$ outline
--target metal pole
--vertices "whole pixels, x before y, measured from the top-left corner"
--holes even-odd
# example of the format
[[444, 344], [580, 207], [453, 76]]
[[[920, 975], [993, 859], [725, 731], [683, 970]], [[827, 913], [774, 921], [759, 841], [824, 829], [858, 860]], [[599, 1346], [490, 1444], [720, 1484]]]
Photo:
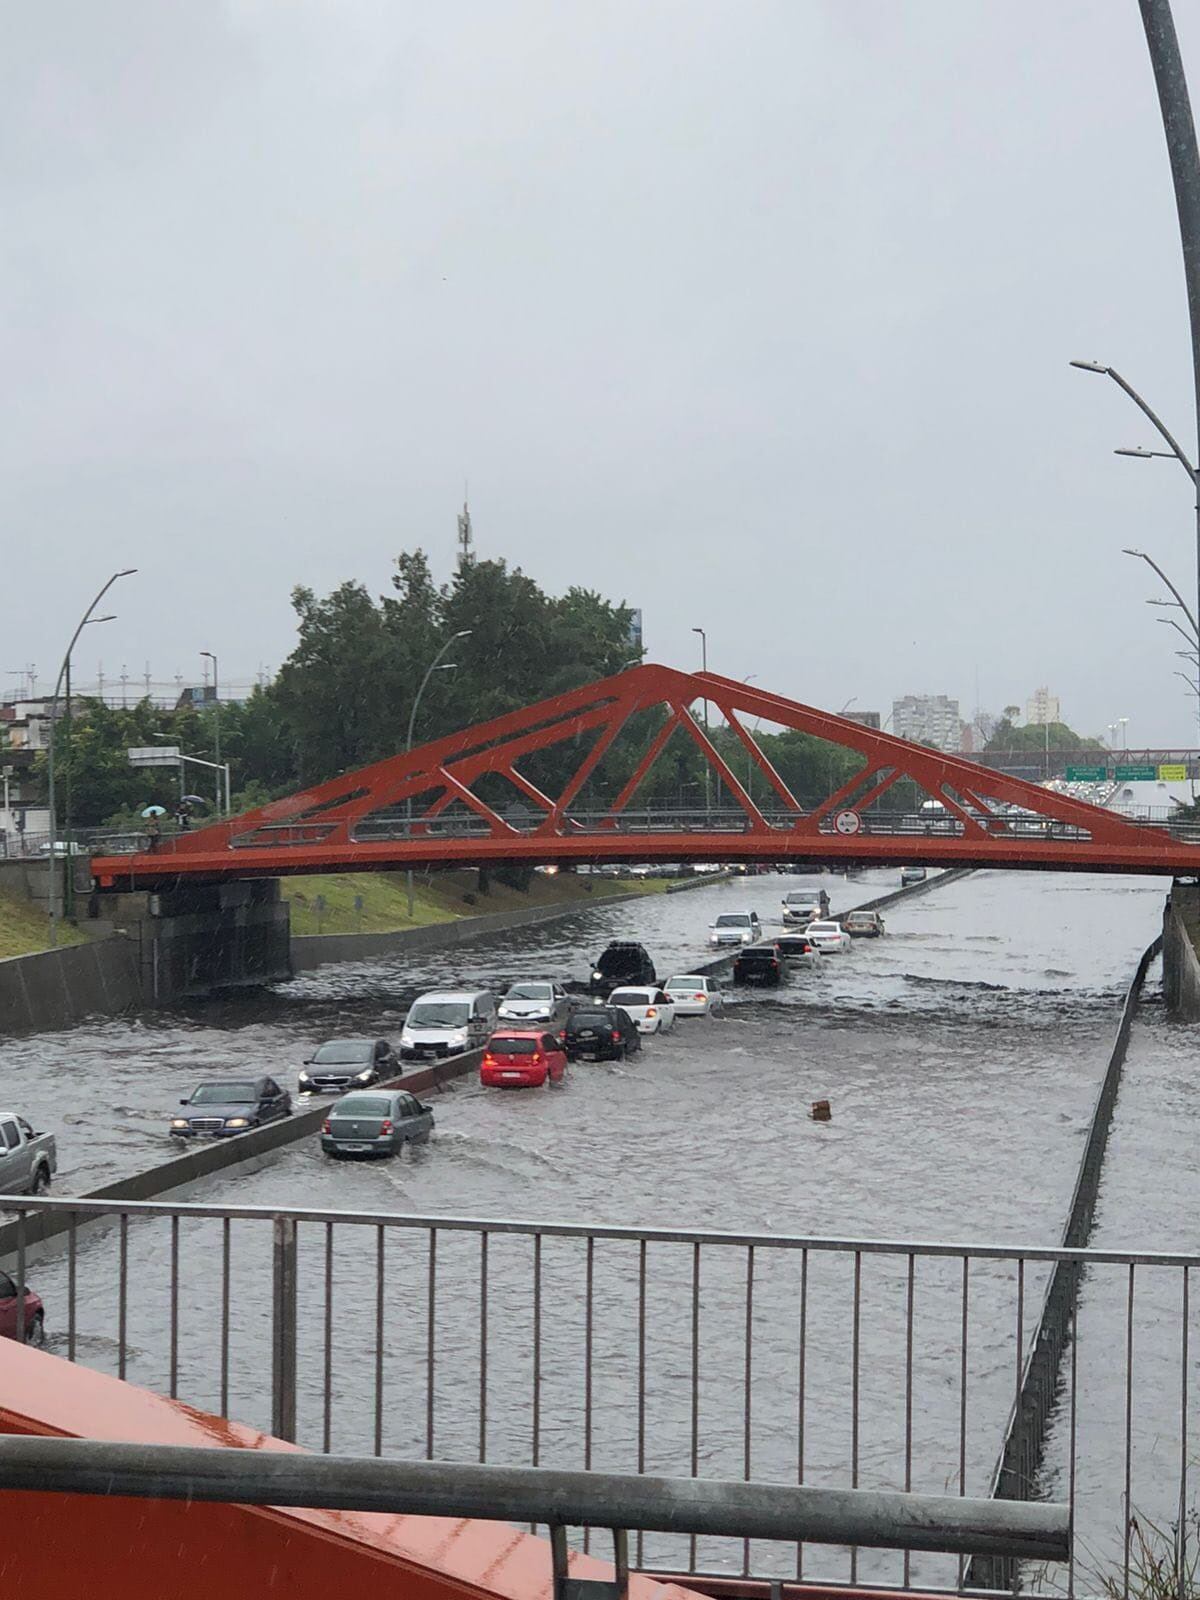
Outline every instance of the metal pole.
[[[474, 630], [461, 630], [445, 641], [426, 670], [413, 702], [408, 723], [405, 748], [406, 755], [411, 752], [416, 718], [423, 694], [433, 673], [440, 665], [444, 656], [456, 641], [469, 635]], [[407, 912], [410, 922], [414, 914], [413, 874], [411, 866], [406, 869]], [[406, 798], [406, 843], [411, 839], [412, 799], [411, 792]]]
[[[200, 651], [201, 657], [211, 660], [213, 667], [214, 716], [214, 763], [218, 770], [217, 795], [217, 806], [218, 816], [221, 816], [221, 788], [219, 775], [221, 766], [220, 704], [219, 695], [219, 665], [217, 653], [209, 651]], [[226, 811], [229, 810], [226, 796]]]
[[[711, 808], [711, 771], [707, 756], [705, 762], [705, 804], [706, 820]], [[700, 627], [693, 627], [692, 631], [701, 637], [702, 653], [702, 671], [707, 674], [707, 643], [706, 630]], [[703, 701], [703, 723], [706, 739], [709, 733], [709, 703], [706, 695]]]
[[297, 1226], [294, 1218], [276, 1215], [273, 1226], [272, 1394], [272, 1434], [293, 1443], [296, 1433], [297, 1331]]
[[[1169, 0], [1139, 0], [1139, 7], [1156, 84], [1175, 192], [1190, 323], [1198, 453], [1200, 449], [1200, 159], [1188, 87]], [[1191, 469], [1196, 509], [1197, 612], [1200, 616], [1200, 460]]]
[[72, 636], [60, 668], [51, 702], [47, 759], [48, 779], [49, 836], [48, 888], [49, 892], [49, 943], [52, 948], [57, 946], [58, 908], [56, 900], [56, 846], [57, 840], [55, 774], [55, 729], [57, 705], [64, 678], [68, 671], [71, 654], [82, 630], [91, 619], [97, 606], [110, 587], [120, 578], [134, 573], [138, 569], [125, 569], [113, 574], [100, 589], [83, 615]]
[[890, 1548], [996, 1554], [1059, 1561], [1069, 1557], [1072, 1539], [1067, 1505], [745, 1482], [394, 1460], [267, 1450], [7, 1436], [0, 1438], [0, 1488], [250, 1505], [303, 1506], [563, 1526], [645, 1530]]

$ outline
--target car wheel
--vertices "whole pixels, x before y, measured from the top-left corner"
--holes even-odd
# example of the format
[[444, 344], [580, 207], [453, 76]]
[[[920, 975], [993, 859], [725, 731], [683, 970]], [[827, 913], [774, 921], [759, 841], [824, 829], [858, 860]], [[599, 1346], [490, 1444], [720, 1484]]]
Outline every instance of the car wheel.
[[46, 1341], [43, 1313], [37, 1312], [27, 1324], [25, 1331], [25, 1344], [39, 1348], [44, 1348]]
[[50, 1173], [45, 1166], [39, 1165], [34, 1174], [31, 1191], [36, 1196], [46, 1193], [51, 1185]]

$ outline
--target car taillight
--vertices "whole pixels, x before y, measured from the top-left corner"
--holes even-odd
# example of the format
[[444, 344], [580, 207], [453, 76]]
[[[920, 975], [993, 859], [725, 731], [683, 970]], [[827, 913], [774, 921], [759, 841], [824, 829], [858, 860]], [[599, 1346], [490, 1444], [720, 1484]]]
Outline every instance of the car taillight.
[[393, 1126], [393, 1121], [389, 1118], [384, 1118], [380, 1125], [380, 1133], [384, 1135], [389, 1135], [394, 1131]]
[[531, 1058], [533, 1064], [540, 1064], [542, 1060], [542, 1056], [540, 1052], [534, 1052]]
[[488, 1051], [483, 1056], [481, 1065], [490, 1067], [496, 1065], [496, 1059], [492, 1052]]
[[770, 962], [771, 967], [778, 970], [779, 964], [778, 959], [772, 958]]
[[619, 1030], [612, 1030], [611, 1037], [614, 1042], [619, 1042], [622, 1036]]
[[654, 1007], [649, 1007], [645, 1014], [647, 1019], [655, 1017], [657, 1013]]
[[703, 993], [699, 992], [694, 995], [694, 1000], [703, 1002], [706, 997]]
[[322, 1125], [322, 1133], [328, 1135], [331, 1133], [331, 1123], [329, 1119], [326, 1119]]

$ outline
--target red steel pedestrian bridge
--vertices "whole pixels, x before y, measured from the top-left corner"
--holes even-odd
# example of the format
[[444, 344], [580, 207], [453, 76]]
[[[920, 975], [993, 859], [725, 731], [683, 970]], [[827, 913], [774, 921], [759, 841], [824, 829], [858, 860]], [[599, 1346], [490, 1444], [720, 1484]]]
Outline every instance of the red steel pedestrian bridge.
[[[646, 663], [397, 755], [230, 819], [91, 862], [95, 881], [105, 891], [309, 873], [482, 865], [505, 862], [577, 864], [691, 862], [965, 866], [1175, 875], [1200, 874], [1200, 825], [1144, 823], [713, 673], [690, 674]], [[813, 808], [803, 808], [757, 744], [752, 732], [761, 724], [808, 734], [860, 755], [863, 764], [851, 779]], [[673, 740], [691, 740], [707, 761], [717, 805], [637, 809], [638, 792]], [[605, 756], [634, 717], [646, 723], [644, 754], [612, 799], [598, 800]], [[736, 773], [705, 732], [713, 712], [728, 725], [746, 753]], [[881, 802], [906, 778], [920, 791], [916, 805], [891, 810]], [[560, 775], [553, 795], [529, 775], [553, 751]]]

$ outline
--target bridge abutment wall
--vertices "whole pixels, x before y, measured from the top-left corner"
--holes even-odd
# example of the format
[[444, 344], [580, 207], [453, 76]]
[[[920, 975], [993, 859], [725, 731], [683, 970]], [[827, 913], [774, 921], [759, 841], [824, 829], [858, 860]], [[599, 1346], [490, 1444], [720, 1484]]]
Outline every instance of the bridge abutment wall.
[[1200, 938], [1200, 884], [1185, 883], [1175, 880], [1164, 911], [1163, 934], [1163, 992], [1168, 1014], [1177, 1021], [1200, 1022], [1200, 957], [1197, 953], [1197, 942]]

